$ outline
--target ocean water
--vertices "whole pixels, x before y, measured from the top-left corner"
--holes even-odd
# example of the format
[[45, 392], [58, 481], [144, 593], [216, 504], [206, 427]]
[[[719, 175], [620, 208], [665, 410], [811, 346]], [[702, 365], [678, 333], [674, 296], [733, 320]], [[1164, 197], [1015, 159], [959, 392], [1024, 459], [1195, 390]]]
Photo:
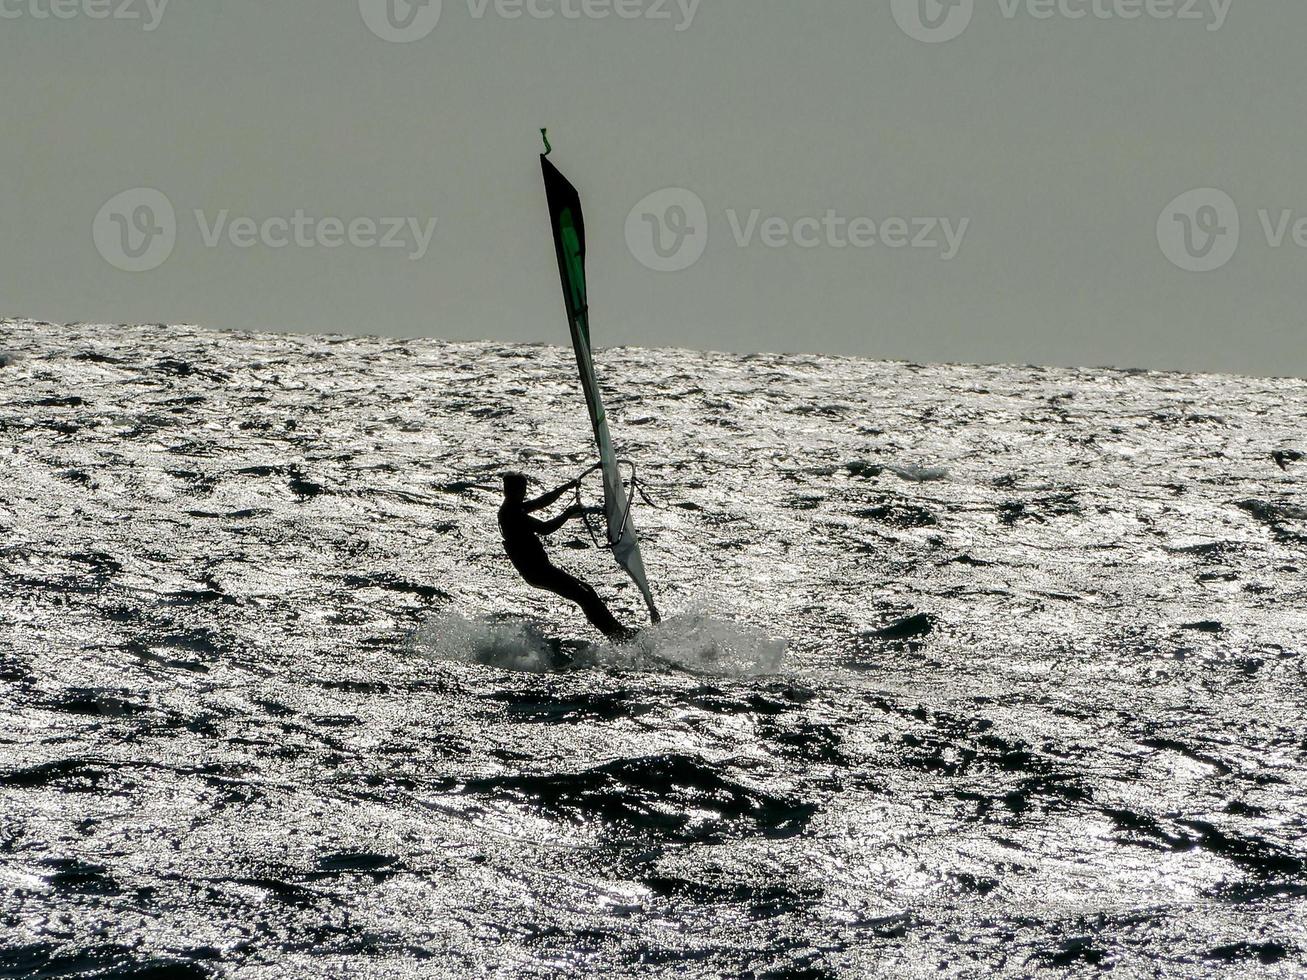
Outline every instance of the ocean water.
[[[622, 649], [602, 643], [575, 610], [518, 582], [500, 549], [495, 522], [499, 473], [522, 468], [550, 488], [591, 464], [589, 429], [569, 350], [551, 347], [211, 333], [185, 326], [67, 326], [0, 320], [0, 977], [871, 977], [1002, 976], [1295, 977], [1307, 974], [1306, 465], [1272, 453], [1307, 448], [1307, 382], [1106, 370], [914, 365], [812, 356], [754, 356], [620, 349], [599, 353], [614, 435], [656, 505], [639, 511], [648, 569], [669, 622]], [[575, 524], [550, 542], [555, 561], [592, 581], [626, 622], [640, 622], [641, 600], [616, 567]]]

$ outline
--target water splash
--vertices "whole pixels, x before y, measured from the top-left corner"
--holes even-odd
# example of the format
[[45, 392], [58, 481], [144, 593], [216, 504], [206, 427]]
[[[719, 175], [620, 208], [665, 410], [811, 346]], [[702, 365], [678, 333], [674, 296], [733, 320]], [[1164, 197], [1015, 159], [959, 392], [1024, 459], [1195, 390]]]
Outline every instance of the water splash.
[[651, 660], [693, 673], [713, 676], [746, 677], [770, 675], [778, 672], [788, 647], [786, 641], [770, 638], [759, 630], [700, 613], [672, 617], [656, 627], [644, 631], [632, 642], [632, 647]]
[[455, 612], [431, 616], [410, 638], [409, 647], [413, 653], [433, 660], [472, 664], [525, 673], [547, 673], [565, 668], [576, 661], [576, 654], [565, 651], [563, 644], [548, 639], [536, 624], [521, 620], [496, 618], [468, 618]]
[[415, 654], [439, 661], [473, 664], [516, 672], [547, 673], [582, 669], [681, 671], [698, 675], [722, 677], [754, 677], [776, 674], [787, 651], [787, 642], [770, 638], [759, 630], [700, 613], [677, 616], [645, 630], [627, 644], [571, 642], [548, 638], [540, 625], [525, 620], [484, 617], [470, 618], [454, 612], [432, 616], [410, 638], [410, 649]]

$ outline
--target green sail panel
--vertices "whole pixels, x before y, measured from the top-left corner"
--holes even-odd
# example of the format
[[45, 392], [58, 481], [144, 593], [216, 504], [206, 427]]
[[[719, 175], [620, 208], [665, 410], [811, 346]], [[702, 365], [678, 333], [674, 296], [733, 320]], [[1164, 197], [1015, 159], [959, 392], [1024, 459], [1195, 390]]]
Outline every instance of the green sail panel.
[[639, 588], [646, 602], [652, 622], [658, 623], [660, 618], [645, 572], [632, 510], [633, 495], [624, 478], [614, 450], [593, 362], [585, 272], [586, 245], [584, 223], [579, 193], [543, 154], [541, 160], [565, 303], [583, 391], [585, 396], [599, 453], [604, 489], [608, 540], [617, 561]]

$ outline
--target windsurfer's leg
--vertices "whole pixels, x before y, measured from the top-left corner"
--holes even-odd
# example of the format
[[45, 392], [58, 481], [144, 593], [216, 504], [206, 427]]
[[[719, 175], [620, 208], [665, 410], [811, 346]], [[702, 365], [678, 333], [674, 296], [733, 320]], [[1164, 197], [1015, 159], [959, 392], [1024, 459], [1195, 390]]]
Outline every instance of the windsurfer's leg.
[[593, 626], [610, 639], [624, 640], [630, 637], [631, 632], [617, 621], [598, 594], [590, 585], [559, 569], [551, 569], [549, 573], [535, 578], [530, 584], [551, 592], [578, 605]]

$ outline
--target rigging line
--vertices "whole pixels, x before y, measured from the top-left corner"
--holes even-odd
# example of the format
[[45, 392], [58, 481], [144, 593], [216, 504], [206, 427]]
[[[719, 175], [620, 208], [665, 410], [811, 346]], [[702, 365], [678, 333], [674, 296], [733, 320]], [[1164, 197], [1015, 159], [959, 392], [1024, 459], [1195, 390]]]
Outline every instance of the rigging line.
[[581, 494], [581, 481], [589, 474], [600, 468], [596, 466], [586, 471], [578, 478], [575, 490], [575, 506], [581, 510], [583, 520], [590, 538], [595, 549], [598, 550], [602, 547], [596, 534], [589, 515], [584, 505]]
[[639, 486], [637, 469], [634, 463], [628, 460], [618, 460], [619, 465], [625, 465], [631, 467], [630, 484], [625, 507], [621, 512], [620, 533], [614, 541], [607, 531], [604, 536], [607, 545], [600, 545], [598, 536], [595, 532], [588, 513], [584, 513], [585, 508], [581, 496], [581, 482], [587, 476], [603, 468], [602, 464], [598, 464], [583, 472], [578, 480], [575, 492], [576, 505], [584, 511], [582, 515], [593, 544], [596, 549], [606, 547], [610, 550], [616, 549], [625, 539], [628, 526], [628, 521], [635, 495]]

